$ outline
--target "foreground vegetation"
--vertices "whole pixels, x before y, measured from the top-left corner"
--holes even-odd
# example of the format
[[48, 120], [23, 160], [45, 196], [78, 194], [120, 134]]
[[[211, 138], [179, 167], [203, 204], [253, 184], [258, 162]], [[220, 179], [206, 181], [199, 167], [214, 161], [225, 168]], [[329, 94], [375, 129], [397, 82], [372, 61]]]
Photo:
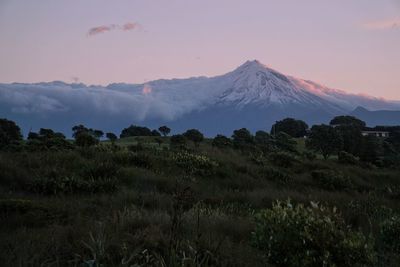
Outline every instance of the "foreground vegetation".
[[[295, 139], [284, 133], [271, 136], [263, 131], [254, 136], [244, 129], [235, 131], [231, 139], [220, 135], [213, 139], [205, 139], [194, 130], [170, 137], [167, 129], [163, 137], [151, 132], [145, 137], [131, 133], [139, 128], [124, 129], [124, 138], [120, 139], [110, 135], [110, 141], [99, 142], [95, 137], [102, 133], [82, 127], [74, 127], [75, 141], [67, 141], [61, 134], [43, 129], [37, 133], [31, 133], [27, 141], [9, 142], [10, 134], [0, 154], [0, 261], [2, 266], [400, 266], [400, 170], [396, 156], [385, 157], [369, 153], [355, 155], [334, 147], [324, 160], [316, 140], [306, 146], [303, 138]], [[3, 145], [6, 136], [3, 132]]]

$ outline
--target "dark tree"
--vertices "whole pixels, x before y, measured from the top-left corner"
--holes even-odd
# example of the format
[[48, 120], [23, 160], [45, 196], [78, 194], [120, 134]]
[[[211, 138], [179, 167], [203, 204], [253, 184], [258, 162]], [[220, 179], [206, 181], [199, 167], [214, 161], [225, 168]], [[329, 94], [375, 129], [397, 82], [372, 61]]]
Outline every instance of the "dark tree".
[[245, 128], [242, 128], [234, 131], [232, 137], [234, 146], [239, 148], [245, 146], [254, 144], [254, 139], [249, 130]]
[[292, 137], [284, 132], [281, 132], [277, 134], [274, 139], [275, 143], [275, 146], [279, 149], [291, 152], [295, 152], [297, 151], [296, 147], [297, 143]]
[[81, 125], [74, 126], [72, 129], [73, 133], [73, 137], [75, 138], [81, 133], [88, 133], [89, 131], [89, 129], [85, 127], [85, 126], [81, 124]]
[[171, 131], [171, 129], [166, 126], [160, 126], [158, 130], [164, 135], [162, 136], [167, 136]]
[[261, 145], [267, 146], [270, 145], [272, 138], [270, 134], [264, 131], [257, 131], [255, 135], [255, 140], [256, 144]]
[[130, 137], [139, 136], [152, 136], [152, 131], [149, 129], [150, 128], [138, 126], [132, 125], [127, 128], [124, 128], [121, 133], [120, 136], [120, 138]]
[[390, 144], [400, 153], [400, 130], [399, 130], [391, 133], [390, 137], [385, 140]]
[[100, 130], [94, 130], [90, 129], [93, 134], [92, 134], [95, 138], [99, 139], [103, 137], [104, 136], [104, 132]]
[[202, 142], [204, 140], [204, 136], [199, 130], [195, 129], [189, 129], [183, 134], [188, 140], [192, 141], [195, 145], [196, 146], [198, 146], [200, 142]]
[[51, 138], [55, 136], [55, 132], [51, 129], [41, 128], [39, 131], [39, 136], [43, 138]]
[[363, 121], [353, 116], [338, 116], [331, 120], [330, 125], [334, 126], [345, 125], [350, 126], [348, 125], [357, 127], [361, 129], [365, 127], [366, 125], [367, 124]]
[[161, 136], [160, 132], [156, 130], [152, 130], [151, 134], [152, 132], [152, 136], [156, 136], [157, 137]]
[[110, 132], [108, 132], [107, 134], [106, 132], [106, 137], [110, 140], [113, 145], [117, 139], [117, 137], [114, 133]]
[[223, 135], [218, 135], [213, 139], [212, 144], [213, 147], [222, 148], [220, 149], [230, 147], [232, 146], [232, 140], [229, 138]]
[[359, 125], [354, 125], [350, 124], [348, 125], [342, 125], [335, 127], [336, 130], [340, 135], [343, 142], [342, 146], [342, 150], [348, 153], [355, 155], [359, 155], [363, 137], [362, 135], [361, 128], [359, 128]]
[[377, 137], [373, 136], [366, 136], [364, 137], [363, 137], [360, 154], [360, 160], [366, 162], [373, 163], [373, 164], [377, 163], [378, 160], [380, 156], [382, 148], [380, 142], [380, 141]]
[[27, 139], [30, 140], [35, 140], [39, 139], [39, 134], [35, 132], [29, 132], [28, 135]]
[[75, 142], [77, 146], [84, 147], [88, 147], [96, 145], [99, 143], [99, 140], [87, 132], [80, 132], [75, 138]]
[[278, 121], [273, 125], [271, 130], [271, 134], [275, 135], [281, 132], [284, 132], [292, 137], [298, 138], [299, 137], [303, 137], [305, 136], [307, 132], [308, 126], [304, 121], [300, 120], [296, 120], [292, 118], [286, 118], [286, 119], [279, 121]]
[[275, 146], [274, 141], [271, 135], [268, 133], [264, 131], [257, 131], [254, 139], [257, 146], [265, 153], [266, 153], [272, 149]]
[[4, 147], [8, 145], [19, 143], [22, 139], [22, 136], [21, 131], [18, 125], [13, 121], [5, 119], [0, 119], [0, 148]]
[[65, 135], [59, 132], [55, 132], [51, 129], [41, 128], [38, 133], [32, 132], [28, 133], [28, 140], [27, 144], [29, 149], [34, 151], [47, 150], [51, 149], [56, 150], [72, 149], [73, 145], [67, 141]]
[[171, 136], [170, 141], [172, 147], [177, 148], [184, 148], [186, 144], [186, 139], [184, 135], [178, 134], [179, 135], [175, 135]]
[[311, 129], [311, 133], [306, 143], [307, 147], [321, 153], [326, 160], [331, 155], [336, 152], [341, 151], [342, 145], [342, 140], [340, 134], [333, 127], [326, 125], [314, 125]]

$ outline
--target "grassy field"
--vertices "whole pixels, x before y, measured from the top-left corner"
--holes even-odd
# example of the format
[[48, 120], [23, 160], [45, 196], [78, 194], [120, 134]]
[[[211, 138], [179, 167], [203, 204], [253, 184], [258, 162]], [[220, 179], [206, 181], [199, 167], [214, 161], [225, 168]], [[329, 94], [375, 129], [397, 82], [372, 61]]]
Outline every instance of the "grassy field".
[[[327, 160], [307, 158], [303, 154], [305, 148], [303, 139], [298, 139], [298, 153], [258, 153], [228, 148], [218, 149], [211, 146], [211, 140], [206, 140], [197, 147], [190, 143], [185, 150], [170, 149], [168, 138], [163, 138], [163, 144], [156, 143], [152, 137], [118, 139], [115, 145], [105, 141], [94, 147], [61, 151], [31, 152], [0, 152], [0, 256], [1, 266], [296, 266], [295, 256], [304, 255], [296, 263], [306, 266], [319, 266], [320, 257], [326, 257], [329, 266], [399, 266], [399, 224], [397, 220], [400, 209], [400, 170], [378, 168], [368, 164], [339, 164], [335, 158]], [[298, 247], [295, 243], [301, 230], [292, 232], [283, 223], [296, 227], [304, 219], [311, 229], [321, 219], [324, 227], [334, 222], [330, 229], [314, 228], [310, 238], [302, 236], [304, 251], [295, 251]], [[288, 243], [283, 242], [289, 232], [293, 235]], [[276, 236], [277, 244], [267, 240], [272, 236]], [[260, 223], [260, 218], [270, 222], [267, 226]], [[354, 255], [354, 259], [348, 259], [344, 255]], [[302, 261], [311, 254], [309, 262]], [[287, 221], [290, 216], [297, 222]], [[274, 204], [278, 200], [286, 204]], [[275, 244], [272, 248], [263, 244]], [[286, 256], [292, 260], [283, 261]], [[283, 211], [286, 215], [279, 217]]]

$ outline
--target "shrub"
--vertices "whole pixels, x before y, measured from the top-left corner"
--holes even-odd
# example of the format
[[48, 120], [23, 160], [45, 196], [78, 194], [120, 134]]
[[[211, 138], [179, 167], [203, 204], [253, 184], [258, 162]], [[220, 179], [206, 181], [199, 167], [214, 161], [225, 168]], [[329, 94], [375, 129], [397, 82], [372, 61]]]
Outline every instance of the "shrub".
[[111, 178], [116, 176], [118, 169], [118, 167], [114, 162], [106, 160], [106, 161], [95, 162], [91, 162], [91, 163], [85, 165], [85, 169], [84, 167], [81, 172], [81, 177], [85, 177], [93, 179], [106, 178]]
[[319, 170], [311, 172], [312, 177], [323, 189], [330, 190], [337, 190], [350, 189], [352, 186], [351, 180], [348, 177], [330, 170]]
[[142, 151], [144, 150], [144, 146], [140, 143], [135, 144], [137, 145], [132, 145], [128, 146], [128, 150], [132, 152], [137, 152]]
[[179, 149], [184, 149], [186, 144], [186, 137], [184, 135], [178, 134], [179, 135], [175, 135], [171, 136], [170, 141], [170, 145], [171, 143], [172, 148]]
[[215, 147], [222, 149], [225, 148], [232, 147], [232, 140], [229, 138], [223, 135], [218, 135], [213, 139], [212, 144], [212, 146]]
[[273, 204], [273, 209], [263, 210], [256, 215], [255, 219], [256, 227], [252, 235], [252, 241], [255, 246], [263, 251], [269, 262], [278, 266], [337, 266], [372, 265], [374, 260], [374, 254], [371, 243], [362, 233], [353, 231], [346, 225], [341, 217], [336, 211], [336, 209], [329, 209], [312, 202], [312, 207], [306, 207], [302, 205], [298, 205], [294, 206], [290, 201]]
[[293, 182], [294, 181], [293, 177], [288, 174], [271, 167], [266, 167], [261, 170], [261, 175], [262, 177], [267, 179], [272, 180], [280, 184], [287, 185]]
[[115, 179], [111, 178], [89, 179], [84, 179], [74, 176], [69, 177], [65, 177], [43, 178], [35, 179], [30, 185], [28, 189], [32, 192], [45, 195], [73, 194], [82, 193], [110, 193], [116, 191], [116, 183]]
[[84, 132], [77, 134], [75, 138], [75, 143], [77, 146], [84, 147], [88, 147], [96, 145], [99, 143], [99, 142], [100, 141], [90, 134], [85, 132]]
[[218, 166], [218, 164], [214, 161], [205, 156], [201, 155], [189, 154], [191, 153], [185, 152], [177, 152], [179, 153], [175, 153], [172, 157], [173, 162], [179, 167], [183, 169], [186, 173], [191, 174], [206, 175], [211, 173], [214, 168]]
[[315, 160], [317, 157], [318, 156], [314, 153], [310, 151], [304, 151], [302, 154], [303, 158], [304, 158], [311, 161]]
[[340, 151], [338, 155], [338, 159], [339, 163], [345, 164], [356, 165], [358, 163], [358, 159], [353, 155], [344, 151]]
[[384, 250], [399, 254], [400, 254], [400, 216], [395, 215], [390, 218], [386, 220], [381, 224], [380, 231], [380, 240]]
[[22, 136], [21, 131], [18, 125], [13, 121], [5, 119], [0, 118], [0, 149], [2, 149], [7, 146], [15, 144], [16, 145], [18, 145], [22, 140]]
[[292, 166], [294, 162], [296, 162], [297, 161], [295, 157], [291, 154], [286, 152], [275, 152], [270, 154], [270, 161], [277, 166], [287, 168]]

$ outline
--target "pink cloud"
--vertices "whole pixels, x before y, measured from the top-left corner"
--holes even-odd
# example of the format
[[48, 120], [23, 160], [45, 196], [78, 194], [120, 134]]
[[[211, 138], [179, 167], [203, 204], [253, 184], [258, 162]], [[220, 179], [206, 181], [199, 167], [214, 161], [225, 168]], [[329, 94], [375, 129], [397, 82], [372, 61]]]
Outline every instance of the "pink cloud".
[[108, 32], [113, 30], [117, 30], [130, 31], [135, 29], [139, 27], [139, 23], [129, 22], [121, 26], [121, 25], [112, 24], [110, 25], [104, 25], [91, 28], [89, 30], [87, 34], [87, 36], [93, 36], [99, 34]]
[[142, 94], [144, 95], [148, 95], [152, 93], [152, 88], [149, 84], [145, 84], [142, 90]]
[[123, 30], [126, 31], [133, 30], [139, 26], [139, 24], [137, 23], [127, 22], [129, 23], [125, 23], [122, 27]]
[[366, 29], [373, 30], [378, 30], [395, 29], [399, 29], [400, 27], [400, 18], [394, 19], [389, 19], [378, 21], [373, 21], [365, 23], [364, 22], [364, 26]]
[[98, 34], [107, 32], [113, 30], [115, 27], [115, 25], [104, 26], [104, 25], [102, 26], [94, 27], [90, 29], [89, 28], [88, 35], [88, 36], [92, 36]]

